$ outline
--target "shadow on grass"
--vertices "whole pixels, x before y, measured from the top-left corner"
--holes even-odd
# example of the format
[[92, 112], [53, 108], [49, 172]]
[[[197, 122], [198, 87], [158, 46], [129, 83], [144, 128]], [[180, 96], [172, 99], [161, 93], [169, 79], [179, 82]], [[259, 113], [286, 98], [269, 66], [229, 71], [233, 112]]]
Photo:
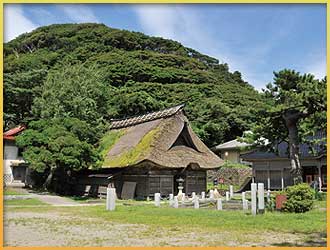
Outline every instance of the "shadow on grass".
[[292, 246], [299, 247], [325, 247], [327, 246], [327, 242], [326, 237], [327, 237], [326, 233], [315, 233], [311, 235], [305, 241], [301, 242], [292, 243], [288, 242], [284, 242], [272, 244], [272, 246], [285, 247], [283, 246], [290, 247], [294, 247]]

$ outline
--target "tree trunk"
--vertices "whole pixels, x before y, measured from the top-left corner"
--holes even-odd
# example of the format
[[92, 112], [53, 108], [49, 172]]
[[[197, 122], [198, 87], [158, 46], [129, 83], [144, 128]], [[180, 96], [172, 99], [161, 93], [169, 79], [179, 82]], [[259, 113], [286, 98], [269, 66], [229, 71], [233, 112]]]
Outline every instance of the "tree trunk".
[[286, 126], [288, 130], [289, 144], [289, 153], [291, 168], [291, 172], [293, 176], [293, 178], [294, 184], [298, 184], [303, 182], [302, 173], [302, 168], [300, 163], [299, 154], [299, 143], [300, 145], [298, 134], [298, 123], [300, 116], [300, 112], [296, 112], [288, 111], [283, 116]]
[[47, 177], [46, 181], [44, 182], [43, 187], [44, 189], [49, 190], [51, 189], [51, 186], [54, 174], [56, 168], [52, 167], [51, 168], [49, 174]]

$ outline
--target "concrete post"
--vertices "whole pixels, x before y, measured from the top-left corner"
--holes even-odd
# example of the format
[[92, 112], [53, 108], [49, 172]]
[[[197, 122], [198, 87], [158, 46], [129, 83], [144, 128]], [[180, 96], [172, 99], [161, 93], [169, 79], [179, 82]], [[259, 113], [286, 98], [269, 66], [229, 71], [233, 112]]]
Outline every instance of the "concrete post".
[[248, 202], [245, 198], [243, 201], [243, 210], [246, 211], [248, 210]]
[[234, 194], [233, 189], [233, 185], [231, 185], [229, 186], [230, 198], [233, 198]]
[[182, 193], [182, 202], [186, 201], [185, 200], [185, 193]]
[[192, 192], [192, 199], [194, 202], [196, 195], [196, 193], [194, 192]]
[[321, 171], [321, 163], [318, 163], [318, 167], [317, 165], [318, 169], [318, 170], [319, 178], [318, 176], [319, 188], [319, 192], [322, 192], [322, 186]]
[[154, 196], [155, 206], [160, 207], [160, 193], [155, 193]]
[[230, 197], [230, 194], [227, 190], [226, 192], [226, 201], [229, 201]]
[[116, 191], [116, 189], [114, 188], [107, 188], [107, 192], [106, 205], [106, 210], [110, 210], [111, 211], [115, 210]]
[[245, 192], [242, 192], [242, 200], [243, 202], [246, 198]]
[[265, 206], [264, 203], [264, 183], [258, 183], [258, 212], [260, 213], [264, 213]]
[[176, 196], [174, 196], [174, 202], [173, 206], [174, 208], [178, 208], [179, 206], [178, 201], [178, 197]]
[[194, 208], [197, 209], [199, 209], [199, 200], [197, 196], [196, 195], [193, 201], [194, 203]]
[[214, 198], [214, 190], [210, 190], [210, 199], [213, 200]]
[[202, 192], [201, 195], [201, 200], [204, 201], [205, 199], [205, 192]]
[[256, 207], [257, 199], [257, 184], [255, 183], [251, 183], [251, 209], [252, 215], [256, 215], [257, 211], [257, 205]]
[[169, 194], [169, 206], [172, 207], [174, 203], [174, 199], [173, 201], [174, 197], [173, 194]]
[[223, 209], [222, 206], [222, 199], [220, 198], [218, 199], [217, 200], [217, 210], [222, 210]]

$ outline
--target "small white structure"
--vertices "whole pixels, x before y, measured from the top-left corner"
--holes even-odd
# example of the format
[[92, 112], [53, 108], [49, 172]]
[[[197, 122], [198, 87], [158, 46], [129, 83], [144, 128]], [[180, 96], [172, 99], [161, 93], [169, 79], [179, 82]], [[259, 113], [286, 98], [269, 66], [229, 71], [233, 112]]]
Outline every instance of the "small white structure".
[[223, 209], [222, 204], [222, 199], [220, 198], [218, 199], [217, 200], [217, 210], [222, 210]]
[[209, 195], [209, 197], [212, 201], [214, 198], [214, 190], [210, 190]]
[[243, 202], [246, 198], [246, 193], [244, 192], [242, 192], [242, 200]]
[[193, 201], [194, 203], [194, 208], [197, 209], [199, 209], [199, 200], [197, 196], [196, 195]]
[[205, 191], [201, 192], [201, 200], [204, 201], [205, 199], [205, 192], [203, 192]]
[[14, 181], [25, 182], [26, 174], [26, 166], [24, 166], [25, 161], [23, 159], [21, 154], [21, 150], [17, 147], [15, 141], [15, 137], [21, 133], [25, 128], [25, 126], [19, 126], [9, 130], [3, 133], [3, 147], [4, 145], [3, 151], [4, 155], [3, 164], [3, 175], [4, 185], [8, 185]]
[[233, 198], [234, 194], [233, 189], [233, 185], [231, 185], [229, 186], [230, 198]]
[[115, 210], [116, 193], [116, 189], [114, 188], [107, 188], [106, 206], [106, 210], [112, 211]]
[[179, 207], [178, 198], [177, 196], [174, 196], [174, 202], [173, 206], [174, 208], [178, 208]]
[[265, 206], [264, 203], [264, 183], [258, 183], [258, 212], [260, 213], [264, 213]]
[[226, 201], [229, 201], [230, 199], [230, 195], [228, 191], [226, 191]]
[[156, 193], [155, 192], [154, 197], [155, 206], [160, 207], [160, 200], [161, 196], [160, 193]]
[[243, 210], [246, 211], [248, 210], [248, 202], [245, 198], [243, 201]]

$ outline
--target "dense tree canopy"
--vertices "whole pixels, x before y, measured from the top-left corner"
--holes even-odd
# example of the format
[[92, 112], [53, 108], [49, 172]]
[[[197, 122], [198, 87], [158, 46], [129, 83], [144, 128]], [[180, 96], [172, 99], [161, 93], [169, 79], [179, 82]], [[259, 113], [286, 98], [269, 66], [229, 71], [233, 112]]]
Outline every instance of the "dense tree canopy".
[[[74, 117], [87, 105], [95, 111], [86, 110], [87, 114], [79, 114], [79, 119], [101, 119], [107, 121], [111, 118], [118, 118], [156, 110], [181, 103], [186, 103], [186, 112], [193, 125], [194, 129], [210, 147], [240, 135], [254, 122], [250, 115], [250, 108], [260, 105], [260, 96], [249, 84], [243, 81], [239, 72], [230, 72], [227, 64], [219, 64], [218, 60], [202, 54], [192, 49], [185, 47], [178, 42], [157, 37], [150, 37], [140, 33], [114, 29], [101, 24], [62, 24], [42, 27], [30, 33], [24, 34], [6, 44], [4, 48], [4, 65], [5, 105], [4, 109], [5, 129], [18, 124], [53, 116], [69, 116], [74, 112]], [[203, 114], [202, 102], [206, 105], [215, 105], [218, 101], [225, 110], [231, 110], [221, 118], [222, 125], [218, 125], [219, 118], [211, 114]], [[94, 84], [93, 93], [85, 104], [83, 97], [87, 94], [81, 84], [87, 88]], [[97, 92], [97, 88], [110, 93], [110, 98]], [[84, 73], [91, 68], [95, 70], [95, 75]], [[218, 136], [211, 134], [216, 131], [220, 132]], [[78, 91], [76, 96], [72, 96], [74, 91]], [[94, 111], [98, 112], [98, 118], [90, 115], [97, 115]]]
[[[288, 70], [286, 69], [278, 72], [274, 72], [274, 79], [273, 83], [269, 83], [264, 91], [265, 104], [261, 109], [257, 109], [255, 115], [256, 119], [256, 124], [251, 135], [253, 141], [264, 138], [273, 143], [267, 146], [273, 147], [276, 144], [285, 141], [289, 144], [289, 152], [291, 163], [292, 172], [297, 180], [297, 182], [301, 182], [301, 167], [299, 157], [299, 144], [303, 142], [306, 138], [319, 130], [325, 130], [326, 126], [326, 78], [319, 80], [315, 79], [313, 75], [309, 74], [302, 75], [294, 70]], [[309, 144], [313, 144], [312, 140]]]

